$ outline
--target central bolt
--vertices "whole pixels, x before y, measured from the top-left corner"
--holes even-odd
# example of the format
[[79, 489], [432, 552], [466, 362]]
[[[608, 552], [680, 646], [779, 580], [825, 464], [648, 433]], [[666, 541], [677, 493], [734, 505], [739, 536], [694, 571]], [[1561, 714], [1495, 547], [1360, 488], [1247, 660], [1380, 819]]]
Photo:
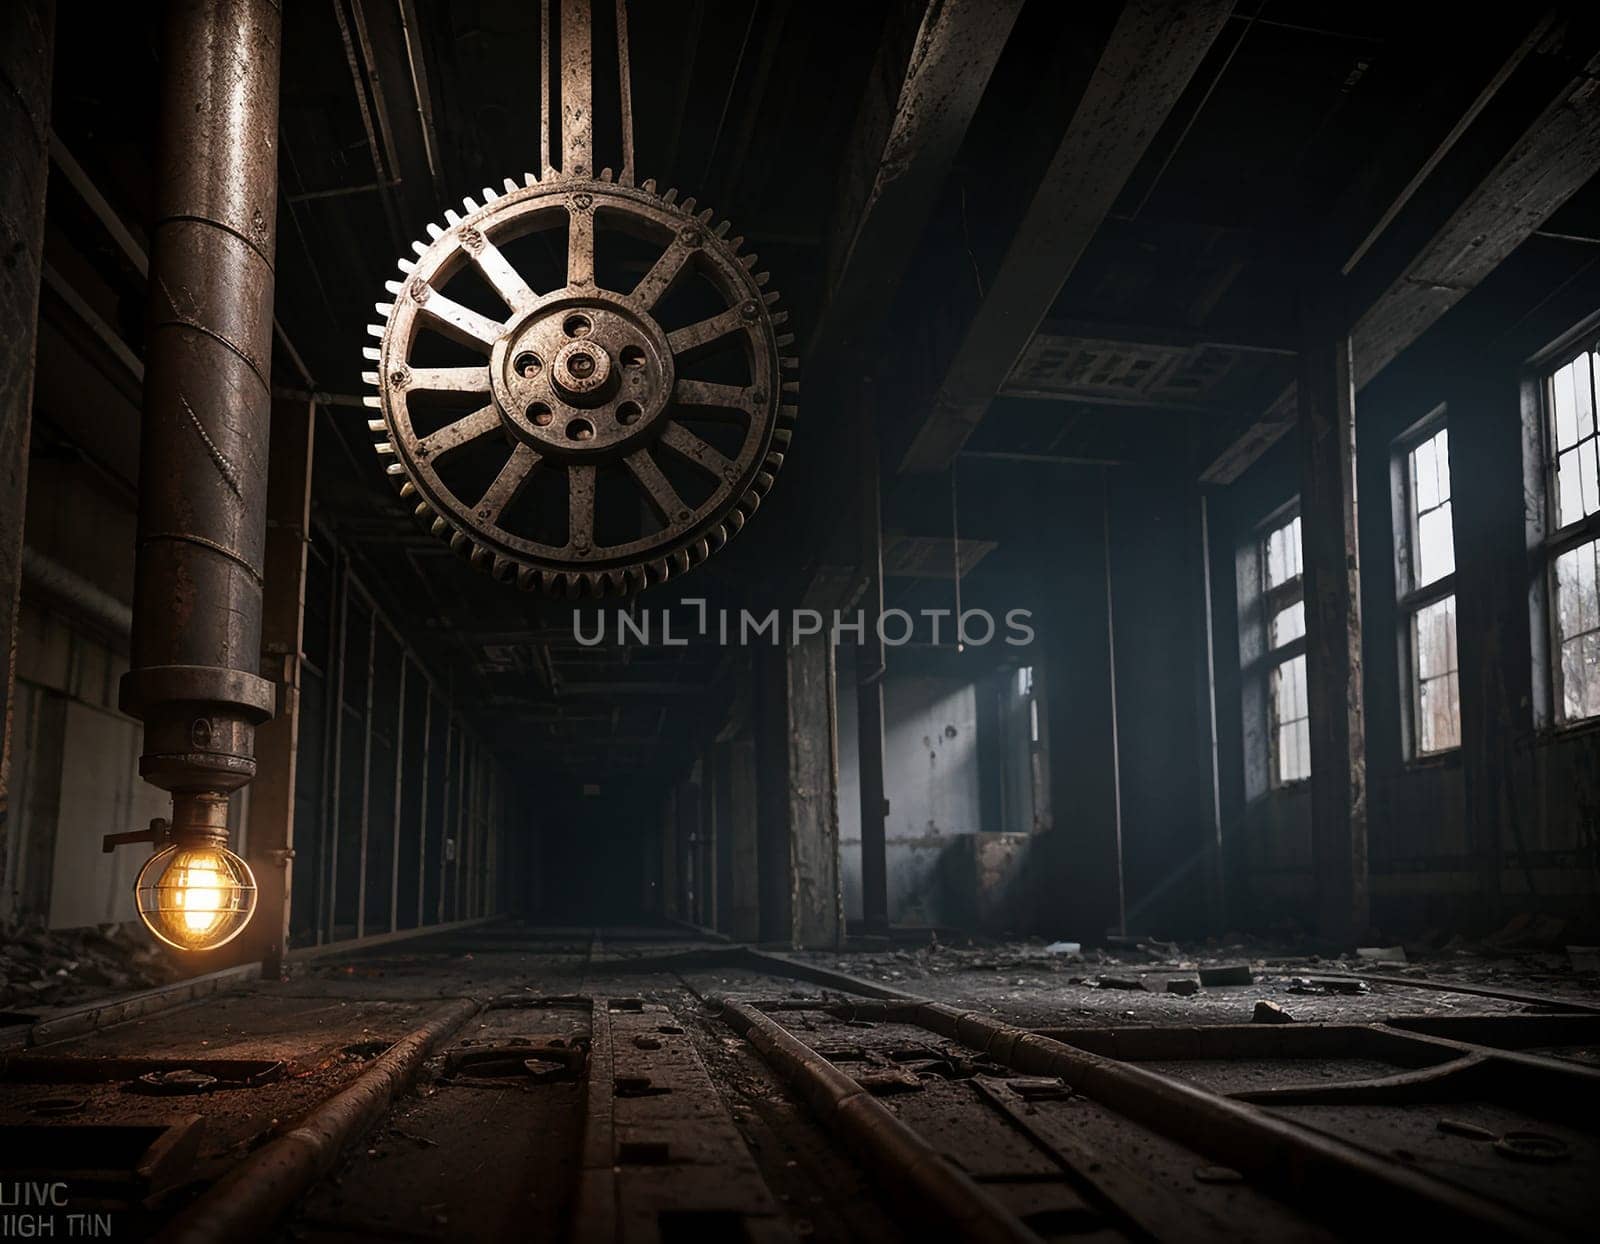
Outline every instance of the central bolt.
[[609, 353], [597, 341], [580, 338], [568, 342], [556, 355], [551, 369], [554, 385], [564, 399], [575, 404], [597, 404], [604, 399], [613, 368]]

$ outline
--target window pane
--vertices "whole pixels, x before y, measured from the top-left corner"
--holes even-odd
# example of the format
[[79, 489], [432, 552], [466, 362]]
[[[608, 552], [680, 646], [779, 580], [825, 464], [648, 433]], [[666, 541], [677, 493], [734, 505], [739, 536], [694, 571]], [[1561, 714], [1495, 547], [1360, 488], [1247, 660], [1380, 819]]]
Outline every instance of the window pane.
[[1269, 647], [1275, 649], [1305, 635], [1305, 614], [1303, 601], [1297, 601], [1276, 613], [1270, 622]]
[[1435, 438], [1430, 438], [1415, 447], [1411, 452], [1412, 468], [1414, 513], [1418, 514], [1436, 507], [1440, 501], [1437, 475]]
[[1579, 440], [1575, 386], [1579, 364], [1587, 365], [1587, 357], [1581, 357], [1557, 371], [1551, 381], [1551, 394], [1554, 418], [1556, 447], [1558, 451], [1570, 448]]
[[1577, 437], [1581, 439], [1591, 436], [1595, 431], [1594, 397], [1591, 376], [1593, 354], [1582, 356], [1574, 362], [1574, 394], [1577, 413]]
[[1579, 446], [1579, 473], [1581, 482], [1582, 504], [1582, 511], [1585, 516], [1600, 511], [1600, 478], [1597, 478], [1597, 464], [1596, 455], [1600, 446], [1593, 438]]
[[1310, 764], [1306, 677], [1306, 657], [1302, 654], [1274, 667], [1271, 677], [1271, 704], [1274, 747], [1273, 764], [1274, 784], [1278, 785], [1307, 778], [1310, 774]]
[[1451, 488], [1449, 459], [1448, 428], [1442, 428], [1434, 438], [1436, 453], [1435, 459], [1439, 483], [1438, 489], [1440, 502], [1447, 502], [1451, 496]]
[[1417, 543], [1414, 573], [1416, 588], [1424, 587], [1454, 572], [1455, 564], [1453, 547], [1452, 504], [1446, 500], [1444, 504], [1421, 515], [1417, 525]]
[[1558, 504], [1557, 527], [1564, 527], [1577, 522], [1584, 516], [1580, 467], [1580, 449], [1571, 449], [1559, 455], [1557, 484]]
[[1269, 533], [1264, 545], [1266, 585], [1270, 590], [1296, 578], [1301, 574], [1300, 521], [1298, 516]]
[[1562, 689], [1562, 718], [1567, 721], [1600, 715], [1600, 634], [1600, 539], [1567, 551], [1555, 560], [1557, 606], [1556, 610]]
[[1459, 691], [1454, 595], [1419, 609], [1413, 618], [1416, 686], [1416, 747], [1419, 754], [1428, 754], [1460, 746]]

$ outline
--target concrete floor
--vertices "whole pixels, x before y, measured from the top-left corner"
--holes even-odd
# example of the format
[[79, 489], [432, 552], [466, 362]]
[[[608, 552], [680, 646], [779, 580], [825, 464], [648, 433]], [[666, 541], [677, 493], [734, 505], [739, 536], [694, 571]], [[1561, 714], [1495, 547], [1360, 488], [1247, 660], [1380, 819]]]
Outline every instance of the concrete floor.
[[[1382, 970], [1418, 983], [1377, 983], [1356, 995], [1298, 993], [1293, 979], [1350, 968], [1275, 951], [1217, 948], [1196, 957], [1128, 949], [1111, 962], [1046, 953], [1041, 945], [939, 946], [763, 957], [679, 931], [540, 929], [503, 924], [298, 964], [286, 982], [259, 982], [11, 1057], [0, 1090], [0, 1126], [21, 1140], [34, 1128], [203, 1120], [194, 1154], [158, 1188], [95, 1192], [125, 1238], [144, 1238], [176, 1220], [211, 1185], [376, 1064], [378, 1055], [457, 997], [493, 1001], [435, 1048], [414, 1083], [278, 1221], [253, 1224], [259, 1238], [331, 1240], [450, 1239], [765, 1239], [894, 1240], [926, 1232], [906, 1203], [706, 1000], [760, 1000], [782, 1027], [861, 1085], [1034, 1238], [1335, 1238], [1355, 1235], [1347, 1208], [1227, 1167], [1201, 1148], [1129, 1118], [1089, 1087], [1044, 1084], [911, 1023], [853, 1017], [827, 1004], [895, 990], [1032, 1028], [1083, 1030], [1091, 1048], [1103, 1028], [1197, 1029], [1249, 1024], [1259, 1001], [1277, 1003], [1297, 1025], [1369, 1025], [1392, 1017], [1541, 1016], [1545, 1005], [1425, 987], [1422, 978], [1600, 1008], [1600, 983], [1534, 957], [1494, 960], [1457, 956]], [[1600, 1204], [1592, 1176], [1600, 1161], [1592, 1114], [1575, 1119], [1475, 1081], [1467, 1089], [1358, 1103], [1287, 1103], [1270, 1112], [1314, 1134], [1420, 1172], [1446, 1198], [1463, 1189], [1547, 1234], [1582, 1235]], [[1408, 1063], [1363, 1052], [1328, 1058], [1256, 1052], [1215, 1057], [1142, 1058], [1140, 1067], [1219, 1095], [1293, 1084], [1347, 1085], [1406, 1074]], [[282, 1061], [270, 1082], [178, 1097], [142, 1093], [127, 1068], [100, 1083], [41, 1082], [27, 1070], [42, 1058], [145, 1058], [214, 1071], [220, 1059]], [[1531, 1048], [1539, 1076], [1571, 1077], [1573, 1100], [1593, 1101], [1600, 1067], [1600, 1022], [1576, 1019], [1574, 1038]], [[615, 1126], [614, 1189], [603, 1201], [617, 1222], [596, 1225], [585, 1133], [597, 1109]], [[614, 1087], [521, 1055], [586, 1048], [603, 1016], [615, 1054]], [[1517, 1162], [1481, 1139], [1440, 1129], [1441, 1119], [1483, 1129], [1485, 1137], [1532, 1129], [1561, 1146], [1556, 1161]], [[1253, 983], [1169, 995], [1164, 981], [1189, 976], [1207, 960], [1251, 963]], [[1103, 1169], [1121, 1173], [1122, 1211], [1106, 1204]]]

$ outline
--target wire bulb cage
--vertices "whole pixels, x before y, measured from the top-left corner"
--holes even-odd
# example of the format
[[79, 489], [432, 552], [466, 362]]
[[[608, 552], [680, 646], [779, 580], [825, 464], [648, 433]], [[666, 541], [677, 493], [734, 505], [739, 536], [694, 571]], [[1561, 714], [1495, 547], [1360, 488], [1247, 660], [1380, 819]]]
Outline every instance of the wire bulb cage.
[[257, 885], [247, 861], [225, 847], [213, 844], [189, 845], [177, 843], [158, 851], [145, 864], [136, 880], [136, 898], [139, 917], [157, 938], [182, 951], [202, 951], [222, 946], [241, 933], [253, 915], [257, 900]]

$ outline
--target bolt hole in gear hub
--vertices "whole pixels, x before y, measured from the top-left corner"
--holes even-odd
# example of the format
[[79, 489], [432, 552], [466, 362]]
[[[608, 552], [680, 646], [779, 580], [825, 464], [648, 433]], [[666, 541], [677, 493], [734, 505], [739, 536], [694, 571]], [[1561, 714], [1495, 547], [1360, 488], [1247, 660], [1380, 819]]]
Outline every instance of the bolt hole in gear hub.
[[[561, 0], [561, 165], [551, 167], [548, 107], [541, 127], [542, 172], [468, 198], [403, 259], [366, 354], [377, 417], [368, 422], [389, 474], [433, 531], [497, 578], [553, 595], [576, 598], [632, 593], [687, 570], [721, 547], [758, 507], [783, 459], [795, 413], [797, 361], [781, 353], [793, 341], [766, 273], [712, 212], [633, 178], [625, 7], [618, 7], [618, 54], [623, 95], [622, 171], [592, 174], [589, 3]], [[541, 30], [548, 76], [549, 1], [545, 0]]]

